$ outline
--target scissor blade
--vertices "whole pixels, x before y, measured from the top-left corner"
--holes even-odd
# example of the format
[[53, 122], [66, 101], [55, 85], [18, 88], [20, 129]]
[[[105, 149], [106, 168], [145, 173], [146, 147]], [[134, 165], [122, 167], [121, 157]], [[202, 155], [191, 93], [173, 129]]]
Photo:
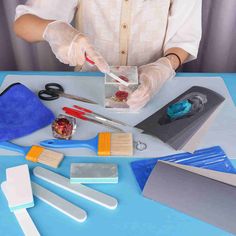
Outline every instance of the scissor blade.
[[60, 96], [71, 99], [78, 101], [79, 101], [92, 104], [99, 104], [91, 100], [81, 97], [77, 96], [64, 93], [60, 93]]

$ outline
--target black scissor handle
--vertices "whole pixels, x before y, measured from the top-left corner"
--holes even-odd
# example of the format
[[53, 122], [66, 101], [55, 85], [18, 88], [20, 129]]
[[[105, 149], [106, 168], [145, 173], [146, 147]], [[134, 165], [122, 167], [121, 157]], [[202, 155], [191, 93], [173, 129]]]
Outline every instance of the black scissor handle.
[[54, 91], [50, 90], [42, 90], [38, 92], [38, 94], [39, 98], [46, 101], [50, 101], [58, 99], [60, 96], [59, 94]]
[[45, 85], [45, 89], [48, 91], [53, 91], [59, 93], [65, 92], [64, 91], [64, 90], [62, 86], [60, 84], [56, 83], [49, 83]]
[[65, 92], [64, 91], [63, 87], [60, 84], [56, 83], [49, 83], [45, 85], [45, 90], [43, 90], [39, 91], [38, 95], [40, 99], [48, 101], [51, 101], [59, 98], [61, 93]]

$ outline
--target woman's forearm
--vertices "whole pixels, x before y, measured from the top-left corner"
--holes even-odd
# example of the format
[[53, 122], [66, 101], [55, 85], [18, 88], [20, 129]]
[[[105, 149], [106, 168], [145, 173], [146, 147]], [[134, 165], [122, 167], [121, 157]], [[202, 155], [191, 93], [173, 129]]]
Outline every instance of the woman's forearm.
[[180, 62], [179, 61], [180, 58], [181, 64], [182, 64], [186, 61], [189, 56], [189, 53], [187, 52], [181, 48], [172, 48], [168, 49], [165, 53], [165, 55], [171, 54], [172, 53], [178, 55], [179, 57], [179, 60], [178, 58], [178, 57], [174, 55], [170, 55], [166, 57], [170, 60], [170, 61], [173, 68], [175, 70], [180, 66]]
[[25, 14], [17, 19], [14, 23], [14, 30], [17, 36], [29, 42], [36, 42], [43, 41], [43, 33], [48, 24], [52, 22], [54, 20], [46, 20], [34, 15], [29, 14]]

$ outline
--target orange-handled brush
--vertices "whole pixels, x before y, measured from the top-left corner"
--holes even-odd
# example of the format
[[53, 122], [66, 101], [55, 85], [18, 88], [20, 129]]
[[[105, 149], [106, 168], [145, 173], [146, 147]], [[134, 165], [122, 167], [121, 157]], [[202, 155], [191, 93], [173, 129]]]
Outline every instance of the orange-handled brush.
[[0, 142], [0, 148], [18, 152], [24, 154], [26, 158], [26, 160], [34, 162], [38, 162], [52, 167], [55, 168], [57, 168], [60, 164], [64, 157], [65, 156], [61, 153], [45, 149], [45, 148], [38, 146], [23, 147], [12, 143], [10, 142]]
[[81, 147], [90, 149], [95, 152], [99, 156], [132, 156], [133, 154], [133, 141], [132, 134], [130, 133], [115, 133], [103, 132], [105, 133], [100, 133], [95, 137], [91, 139], [87, 140], [57, 140], [55, 139], [47, 140], [40, 142], [40, 146], [41, 145], [45, 147], [56, 148], [81, 148]]

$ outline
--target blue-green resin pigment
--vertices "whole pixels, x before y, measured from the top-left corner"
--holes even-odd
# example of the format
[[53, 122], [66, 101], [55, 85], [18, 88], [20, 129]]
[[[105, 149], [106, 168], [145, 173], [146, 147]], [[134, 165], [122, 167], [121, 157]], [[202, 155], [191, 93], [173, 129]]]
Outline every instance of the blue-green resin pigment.
[[169, 106], [167, 110], [167, 114], [170, 119], [173, 120], [180, 118], [186, 115], [190, 112], [192, 108], [192, 104], [187, 100], [183, 100], [183, 101], [178, 102]]

